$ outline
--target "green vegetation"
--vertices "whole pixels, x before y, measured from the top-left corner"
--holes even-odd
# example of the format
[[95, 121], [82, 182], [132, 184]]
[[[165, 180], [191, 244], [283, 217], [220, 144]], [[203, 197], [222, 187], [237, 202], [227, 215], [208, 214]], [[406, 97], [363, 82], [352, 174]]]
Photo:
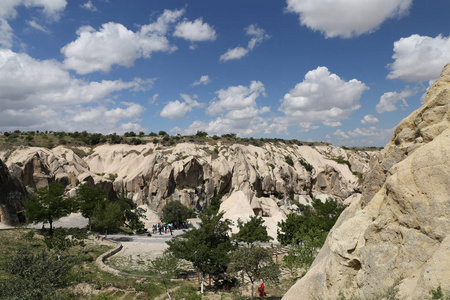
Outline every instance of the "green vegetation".
[[293, 160], [291, 156], [285, 156], [285, 160], [288, 165], [293, 166], [294, 166], [294, 164]]
[[228, 233], [230, 229], [231, 222], [228, 220], [222, 221], [221, 219], [224, 213], [216, 213], [211, 209], [207, 209], [204, 213], [200, 215], [201, 222], [198, 228], [193, 228], [167, 242], [169, 246], [169, 251], [173, 253], [178, 258], [191, 262], [194, 267], [199, 270], [202, 276], [201, 285], [201, 293], [203, 293], [204, 279], [205, 274], [211, 270], [219, 270], [222, 265], [226, 265], [230, 261], [229, 257], [232, 247]]
[[251, 299], [253, 299], [254, 289], [254, 282], [260, 280], [277, 284], [279, 282], [280, 270], [277, 264], [273, 260], [271, 255], [268, 250], [258, 246], [253, 247], [241, 247], [232, 253], [230, 268], [232, 272], [243, 272], [249, 279], [251, 283]]
[[43, 188], [38, 190], [33, 194], [30, 195], [29, 200], [25, 203], [26, 209], [26, 216], [28, 220], [37, 223], [41, 222], [45, 223], [49, 223], [50, 231], [52, 228], [53, 221], [70, 214], [74, 209], [74, 203], [72, 199], [63, 197], [64, 191], [64, 185], [57, 183], [51, 183], [48, 188]]
[[261, 217], [251, 216], [249, 222], [244, 223], [238, 218], [238, 224], [239, 232], [232, 235], [232, 239], [234, 239], [238, 242], [242, 242], [247, 243], [248, 246], [253, 246], [253, 243], [258, 242], [267, 242], [273, 239], [268, 235], [267, 231], [267, 227], [263, 225], [264, 221]]
[[277, 239], [283, 245], [290, 245], [290, 250], [288, 254], [285, 258], [285, 262], [291, 270], [298, 265], [306, 269], [311, 265], [318, 251], [322, 246], [328, 233], [334, 225], [345, 206], [341, 204], [336, 200], [330, 198], [324, 203], [317, 199], [313, 199], [312, 207], [296, 203], [299, 207], [301, 215], [292, 214], [288, 215], [287, 219], [278, 223]]
[[299, 162], [308, 172], [310, 172], [314, 169], [313, 166], [301, 158], [300, 157]]
[[162, 208], [163, 214], [162, 221], [169, 223], [182, 222], [186, 221], [189, 218], [195, 217], [195, 212], [191, 209], [180, 203], [182, 202], [179, 201], [172, 201], [168, 203]]

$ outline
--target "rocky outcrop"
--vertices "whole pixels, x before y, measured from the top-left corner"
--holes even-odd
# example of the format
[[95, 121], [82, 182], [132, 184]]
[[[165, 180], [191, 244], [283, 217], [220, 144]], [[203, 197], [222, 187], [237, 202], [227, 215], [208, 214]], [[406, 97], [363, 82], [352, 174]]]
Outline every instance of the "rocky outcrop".
[[5, 164], [0, 159], [0, 222], [1, 222], [7, 225], [15, 225], [19, 223], [20, 219], [20, 214], [24, 209], [24, 203], [27, 198], [27, 195], [25, 190], [21, 184], [13, 179], [10, 174]]
[[[22, 147], [9, 152], [8, 165], [13, 171], [15, 180], [35, 189], [48, 186], [49, 182], [56, 181], [65, 183], [69, 190], [84, 182], [97, 185], [111, 193], [125, 194], [139, 205], [145, 204], [155, 211], [160, 211], [167, 202], [177, 200], [192, 208], [201, 209], [216, 195], [229, 196], [234, 191], [242, 191], [256, 211], [261, 209], [257, 201], [252, 199], [271, 198], [281, 206], [292, 205], [294, 200], [307, 204], [312, 197], [324, 198], [331, 197], [338, 198], [342, 201], [360, 192], [361, 186], [355, 170], [365, 171], [368, 167], [369, 158], [376, 156], [377, 152], [370, 152], [347, 150], [329, 145], [319, 146], [307, 146], [281, 142], [273, 142], [259, 143], [260, 146], [223, 143], [219, 141], [214, 144], [181, 143], [168, 147], [151, 143], [136, 146], [123, 144], [117, 145], [101, 145], [91, 150], [83, 149], [91, 154], [81, 158], [72, 149], [62, 146], [51, 149], [31, 147]], [[348, 165], [335, 162], [337, 158], [351, 163], [351, 170]]]
[[363, 298], [373, 298], [378, 296], [400, 278], [399, 288], [402, 299], [428, 299], [430, 290], [435, 289], [440, 285], [444, 290], [450, 290], [450, 187], [450, 65], [446, 65], [441, 77], [429, 90], [422, 107], [403, 120], [396, 128], [392, 140], [373, 162], [371, 170], [366, 175], [362, 198], [345, 210], [328, 236], [326, 241], [308, 273], [287, 292], [283, 299], [336, 299], [341, 292], [348, 297], [353, 295]]

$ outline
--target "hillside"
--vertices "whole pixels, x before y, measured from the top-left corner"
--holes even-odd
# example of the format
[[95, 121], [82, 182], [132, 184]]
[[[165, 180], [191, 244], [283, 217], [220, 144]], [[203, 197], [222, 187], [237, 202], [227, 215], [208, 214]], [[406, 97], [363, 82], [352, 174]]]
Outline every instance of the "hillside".
[[111, 193], [125, 194], [138, 205], [145, 205], [155, 213], [160, 212], [163, 206], [170, 201], [177, 200], [188, 206], [197, 210], [203, 209], [215, 195], [225, 199], [232, 194], [240, 190], [255, 213], [268, 218], [280, 213], [284, 215], [290, 211], [296, 211], [296, 203], [309, 204], [312, 197], [323, 199], [331, 197], [350, 202], [360, 196], [362, 174], [367, 171], [371, 160], [375, 160], [378, 153], [377, 149], [359, 150], [345, 149], [325, 144], [316, 144], [304, 145], [298, 142], [275, 140], [253, 140], [253, 144], [238, 143], [225, 139], [204, 138], [186, 142], [168, 143], [161, 138], [137, 145], [104, 143], [96, 146], [59, 145], [50, 149], [23, 145], [5, 148], [0, 153], [0, 159], [5, 162], [13, 178], [24, 186], [39, 188], [47, 186], [49, 182], [56, 181], [67, 184], [67, 194], [73, 195], [78, 184], [85, 182], [97, 185]]

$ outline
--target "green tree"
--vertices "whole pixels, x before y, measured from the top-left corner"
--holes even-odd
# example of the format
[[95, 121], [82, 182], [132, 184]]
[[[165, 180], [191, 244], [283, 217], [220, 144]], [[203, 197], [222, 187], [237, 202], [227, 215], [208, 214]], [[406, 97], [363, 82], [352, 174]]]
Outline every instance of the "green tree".
[[169, 246], [169, 251], [179, 258], [184, 259], [192, 263], [194, 267], [198, 269], [202, 274], [201, 281], [201, 293], [203, 293], [204, 276], [206, 272], [213, 270], [218, 270], [223, 265], [229, 263], [229, 251], [233, 248], [228, 234], [230, 230], [231, 220], [221, 220], [224, 213], [215, 213], [212, 209], [207, 208], [204, 213], [200, 216], [201, 222], [198, 228], [193, 228], [167, 242]]
[[153, 260], [151, 260], [149, 265], [152, 271], [157, 273], [160, 278], [163, 282], [167, 294], [170, 300], [171, 298], [166, 282], [171, 279], [182, 271], [182, 266], [181, 261], [170, 252], [169, 251], [165, 251], [162, 256], [158, 257]]
[[10, 276], [0, 279], [0, 299], [22, 299], [26, 300], [30, 299], [53, 299], [57, 290], [67, 285], [67, 276], [69, 271], [73, 265], [73, 260], [68, 257], [64, 257], [58, 261], [50, 252], [45, 250], [35, 253], [28, 247], [23, 247], [15, 254], [9, 257], [3, 268]]
[[277, 235], [279, 242], [283, 245], [290, 245], [291, 248], [289, 253], [285, 258], [285, 262], [289, 265], [292, 273], [292, 268], [297, 265], [301, 266], [307, 270], [314, 260], [319, 250], [323, 245], [328, 233], [334, 225], [345, 206], [341, 204], [336, 200], [329, 198], [324, 203], [317, 199], [313, 199], [312, 207], [299, 204], [298, 205], [302, 215], [290, 214], [286, 220], [278, 223], [278, 227]]
[[267, 282], [277, 283], [279, 282], [280, 270], [277, 264], [273, 260], [269, 251], [259, 246], [252, 247], [241, 247], [232, 253], [232, 259], [230, 265], [230, 270], [233, 272], [243, 272], [249, 279], [251, 283], [251, 299], [253, 299], [254, 289], [254, 282], [258, 280], [263, 280]]
[[77, 190], [77, 195], [75, 198], [75, 202], [78, 208], [81, 212], [84, 217], [89, 219], [89, 225], [91, 225], [91, 219], [95, 211], [96, 207], [102, 208], [106, 204], [107, 200], [107, 193], [96, 186], [90, 187], [88, 183], [84, 184], [79, 186]]
[[267, 228], [264, 224], [264, 220], [260, 217], [256, 216], [251, 216], [249, 221], [244, 224], [242, 220], [238, 219], [238, 224], [239, 232], [233, 235], [232, 238], [239, 242], [245, 242], [248, 246], [253, 245], [254, 242], [267, 242], [273, 239], [267, 234]]
[[74, 209], [74, 203], [72, 199], [63, 197], [65, 189], [63, 185], [59, 183], [51, 183], [48, 188], [43, 188], [38, 190], [33, 194], [30, 195], [30, 199], [25, 202], [26, 216], [29, 220], [36, 223], [40, 222], [49, 223], [51, 230], [52, 228], [53, 221], [57, 220], [62, 217], [69, 215]]
[[203, 138], [208, 136], [208, 133], [203, 131], [197, 131], [196, 135], [194, 136], [198, 137]]
[[91, 217], [91, 225], [93, 230], [101, 232], [111, 232], [109, 233], [117, 232], [123, 224], [124, 220], [124, 213], [121, 206], [119, 202], [109, 202], [109, 201], [104, 204], [100, 204], [96, 206]]
[[328, 198], [324, 203], [318, 199], [313, 199], [312, 207], [304, 205], [298, 203], [299, 208], [302, 215], [291, 214], [287, 216], [287, 219], [278, 223], [278, 228], [277, 233], [278, 241], [283, 245], [287, 245], [293, 242], [298, 243], [302, 241], [297, 239], [305, 235], [297, 235], [297, 232], [307, 232], [311, 229], [318, 230], [327, 233], [329, 232], [336, 222], [339, 216], [345, 208], [345, 206], [334, 199]]
[[188, 218], [195, 217], [195, 212], [191, 209], [182, 204], [180, 201], [171, 201], [164, 206], [162, 210], [163, 214], [162, 220], [167, 223], [182, 222], [186, 221]]

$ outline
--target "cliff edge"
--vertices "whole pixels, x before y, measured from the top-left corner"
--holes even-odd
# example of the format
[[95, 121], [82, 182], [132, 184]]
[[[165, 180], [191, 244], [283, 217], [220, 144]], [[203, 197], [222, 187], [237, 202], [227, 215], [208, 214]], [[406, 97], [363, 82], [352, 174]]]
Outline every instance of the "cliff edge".
[[444, 69], [440, 77], [427, 92], [423, 105], [400, 123], [396, 128], [391, 142], [383, 149], [366, 176], [361, 199], [345, 210], [332, 230], [308, 273], [287, 292], [283, 299], [336, 299], [340, 293], [348, 297], [355, 296], [363, 298], [376, 297], [399, 280], [399, 292], [402, 299], [420, 299], [429, 298], [429, 292], [439, 286], [444, 290], [450, 290], [450, 190], [450, 63]]

